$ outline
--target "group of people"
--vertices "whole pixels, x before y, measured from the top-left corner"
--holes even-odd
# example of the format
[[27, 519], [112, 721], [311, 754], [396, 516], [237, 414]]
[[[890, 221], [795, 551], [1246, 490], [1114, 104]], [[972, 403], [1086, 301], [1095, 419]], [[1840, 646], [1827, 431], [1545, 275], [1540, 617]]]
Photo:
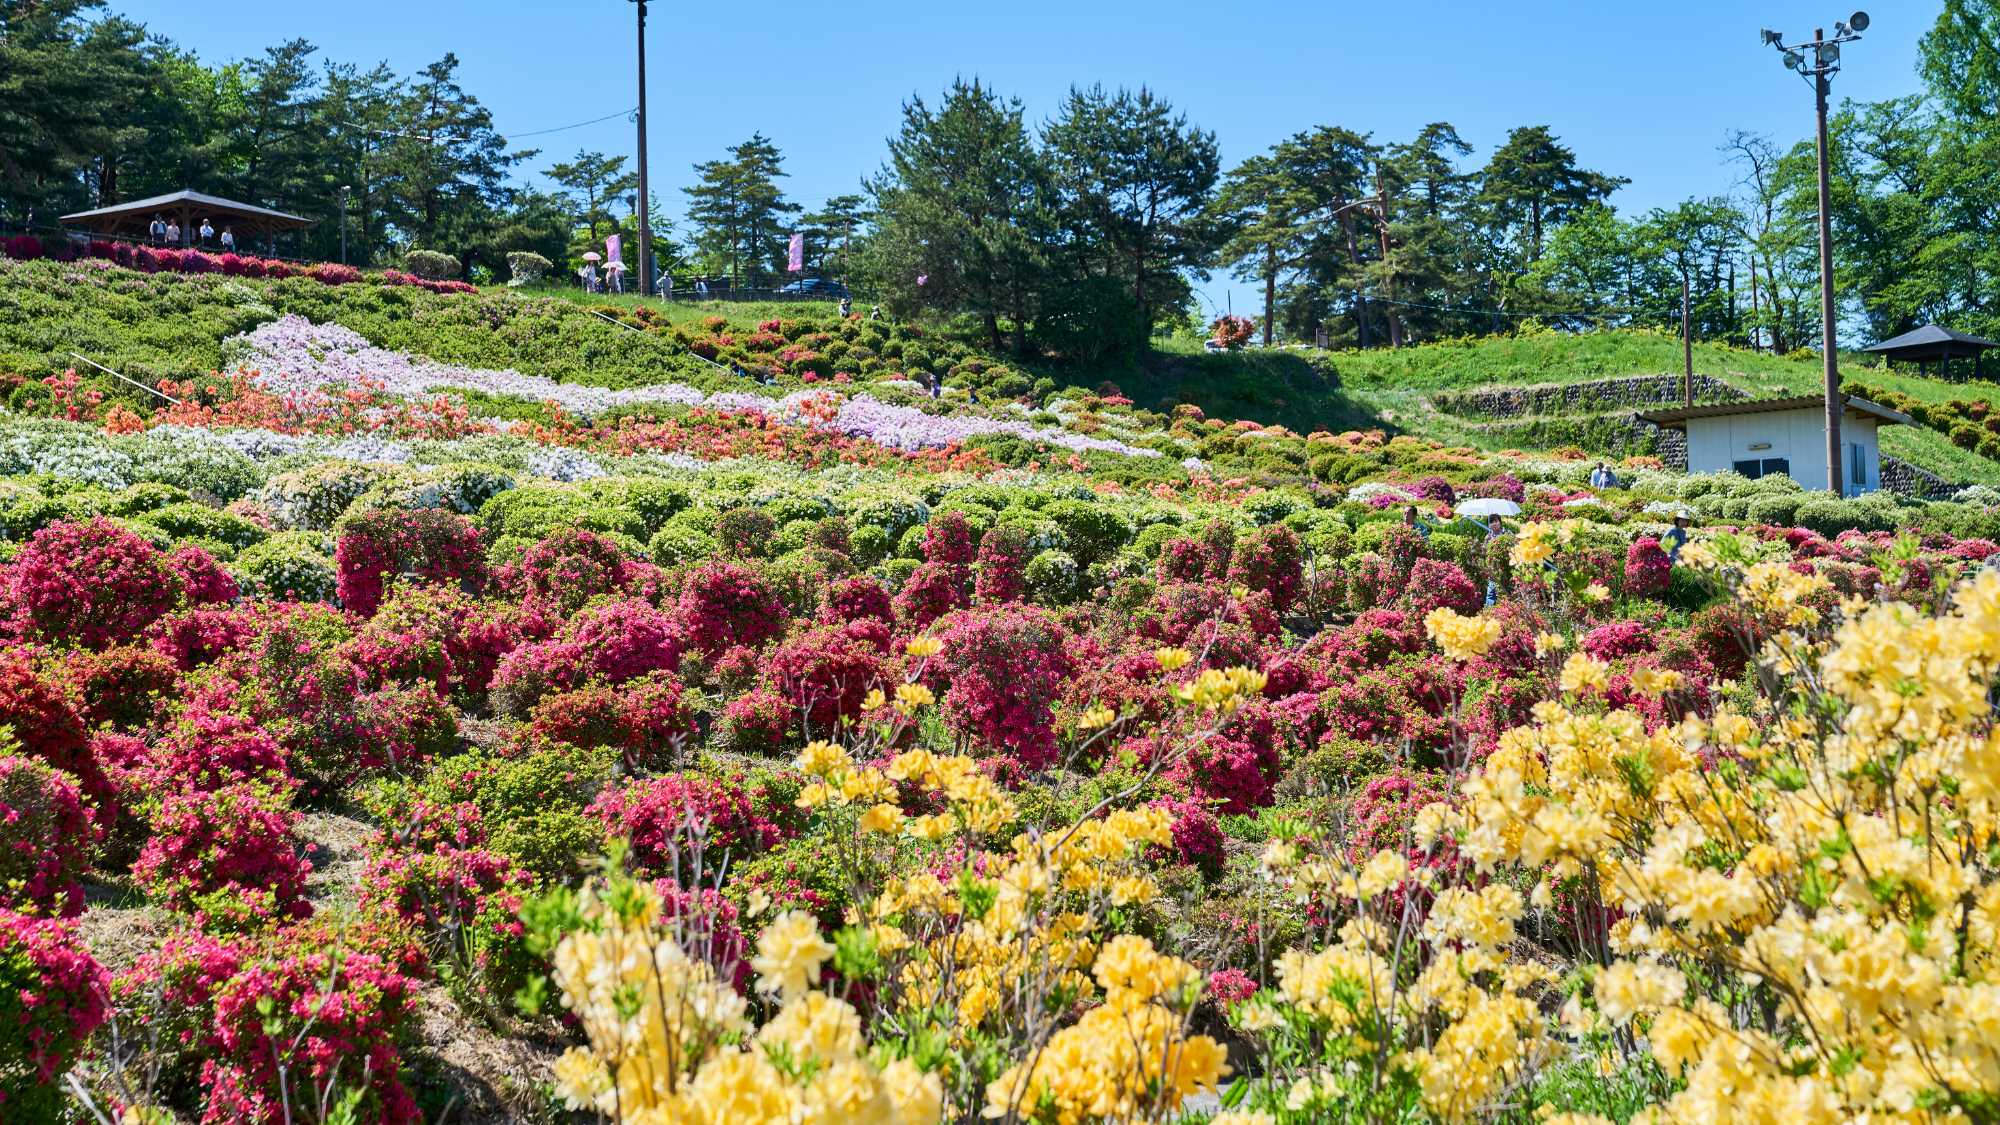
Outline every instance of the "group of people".
[[611, 259], [600, 274], [595, 260], [586, 260], [578, 275], [583, 288], [589, 293], [623, 293], [625, 266], [621, 260]]
[[[238, 248], [232, 228], [224, 226], [219, 233], [208, 218], [202, 218], [198, 228], [190, 232], [195, 236], [195, 244], [206, 249], [215, 244], [223, 253], [233, 253]], [[156, 214], [149, 225], [148, 231], [151, 244], [157, 246], [175, 246], [183, 244], [183, 232], [177, 220]]]

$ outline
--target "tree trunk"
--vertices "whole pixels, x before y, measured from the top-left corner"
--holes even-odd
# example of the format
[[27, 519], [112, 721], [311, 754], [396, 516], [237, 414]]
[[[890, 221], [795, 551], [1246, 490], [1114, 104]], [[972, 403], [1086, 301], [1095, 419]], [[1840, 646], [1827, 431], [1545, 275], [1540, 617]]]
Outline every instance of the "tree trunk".
[[1002, 343], [1001, 335], [998, 327], [997, 316], [994, 312], [988, 311], [983, 316], [983, 322], [989, 338], [992, 350], [997, 353], [1001, 349]]
[[1270, 348], [1273, 343], [1273, 327], [1275, 303], [1275, 282], [1277, 270], [1275, 248], [1267, 245], [1266, 264], [1264, 277], [1265, 285], [1263, 339], [1265, 347]]

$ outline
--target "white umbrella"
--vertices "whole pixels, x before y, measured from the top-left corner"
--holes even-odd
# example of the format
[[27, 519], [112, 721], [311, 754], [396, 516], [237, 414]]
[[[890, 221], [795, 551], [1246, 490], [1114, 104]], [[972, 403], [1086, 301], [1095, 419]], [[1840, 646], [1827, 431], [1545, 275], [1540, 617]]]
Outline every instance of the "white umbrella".
[[592, 251], [581, 255], [582, 260], [595, 262], [601, 260], [602, 256], [596, 252]]
[[1470, 499], [1460, 502], [1455, 509], [1456, 513], [1462, 516], [1482, 518], [1497, 514], [1504, 517], [1518, 516], [1521, 512], [1520, 505], [1508, 499], [1487, 497]]

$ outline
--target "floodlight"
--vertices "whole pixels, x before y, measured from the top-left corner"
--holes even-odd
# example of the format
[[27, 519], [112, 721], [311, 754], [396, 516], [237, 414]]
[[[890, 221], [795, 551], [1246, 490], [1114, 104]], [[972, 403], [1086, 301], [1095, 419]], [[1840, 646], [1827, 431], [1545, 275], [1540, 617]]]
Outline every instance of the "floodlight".
[[1783, 37], [1781, 32], [1766, 28], [1761, 30], [1760, 34], [1762, 42], [1767, 45], [1777, 46], [1782, 43]]
[[1835, 21], [1834, 27], [1836, 32], [1836, 37], [1844, 37], [1851, 33], [1848, 24], [1842, 21]]
[[1783, 55], [1784, 66], [1796, 70], [1802, 68], [1804, 61], [1803, 56], [1793, 50], [1784, 50]]
[[1848, 22], [1852, 30], [1857, 33], [1867, 30], [1871, 19], [1865, 11], [1856, 11], [1850, 18]]
[[1829, 42], [1821, 45], [1816, 49], [1817, 62], [1820, 66], [1825, 67], [1837, 65], [1840, 57], [1840, 49], [1838, 43]]

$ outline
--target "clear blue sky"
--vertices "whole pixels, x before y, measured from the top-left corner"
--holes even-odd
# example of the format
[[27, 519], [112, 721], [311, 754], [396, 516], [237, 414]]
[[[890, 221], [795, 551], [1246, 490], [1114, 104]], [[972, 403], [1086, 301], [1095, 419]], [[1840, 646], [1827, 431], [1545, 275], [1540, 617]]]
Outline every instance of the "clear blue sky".
[[[975, 76], [1025, 101], [1032, 119], [1044, 119], [1071, 84], [1150, 85], [1219, 137], [1226, 167], [1298, 130], [1336, 123], [1395, 141], [1433, 120], [1452, 121], [1483, 160], [1514, 125], [1547, 124], [1591, 167], [1633, 180], [1613, 201], [1626, 213], [1729, 189], [1734, 177], [1715, 151], [1728, 129], [1753, 129], [1785, 142], [1811, 135], [1811, 92], [1757, 41], [1760, 25], [1800, 38], [1849, 14], [1843, 0], [1691, 0], [1677, 5], [1620, 0], [1517, 1], [1399, 0], [1361, 4], [1282, 0], [1236, 5], [1049, 0], [812, 3], [653, 2], [649, 24], [650, 150], [653, 191], [678, 216], [692, 165], [761, 130], [786, 154], [791, 197], [811, 207], [877, 169], [903, 100], [914, 92], [933, 98], [956, 75]], [[502, 133], [512, 136], [612, 113], [634, 105], [631, 0], [381, 0], [280, 4], [257, 0], [111, 0], [111, 7], [194, 49], [210, 63], [251, 55], [284, 38], [305, 37], [330, 58], [367, 64], [383, 60], [405, 75], [452, 50], [467, 88], [489, 106]], [[1835, 98], [1876, 99], [1916, 90], [1916, 42], [1938, 17], [1940, 0], [1878, 0], [1865, 41], [1849, 47]], [[582, 148], [629, 152], [635, 130], [623, 119], [518, 141], [543, 152], [523, 168], [536, 172]], [[1254, 304], [1251, 288], [1219, 276], [1206, 290], [1215, 303]]]

